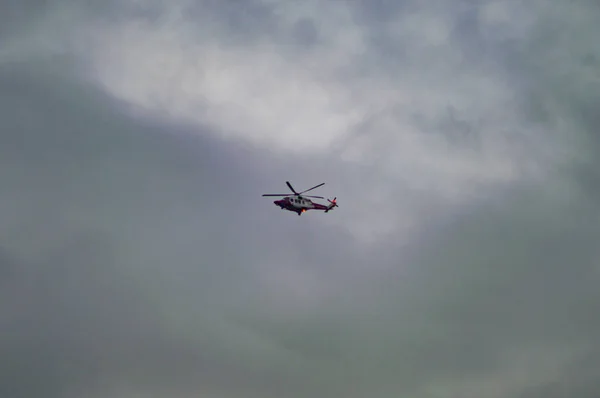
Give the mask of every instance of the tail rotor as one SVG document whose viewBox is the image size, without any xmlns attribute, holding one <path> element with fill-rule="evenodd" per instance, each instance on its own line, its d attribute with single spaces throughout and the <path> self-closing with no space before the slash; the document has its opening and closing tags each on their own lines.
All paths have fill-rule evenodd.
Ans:
<svg viewBox="0 0 600 398">
<path fill-rule="evenodd" d="M 328 208 L 325 212 L 327 212 L 335 207 L 339 207 L 336 202 L 337 197 L 334 197 L 333 200 L 327 199 L 330 204 Z"/>
</svg>

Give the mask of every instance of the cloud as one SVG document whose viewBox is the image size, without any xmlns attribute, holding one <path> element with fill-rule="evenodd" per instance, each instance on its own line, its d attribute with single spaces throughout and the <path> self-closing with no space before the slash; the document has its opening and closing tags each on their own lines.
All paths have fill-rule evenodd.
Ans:
<svg viewBox="0 0 600 398">
<path fill-rule="evenodd" d="M 2 187 L 0 242 L 0 347 L 4 357 L 0 395 L 65 397 L 100 396 L 326 396 L 498 397 L 597 396 L 598 323 L 594 316 L 598 303 L 598 183 L 594 61 L 600 52 L 593 39 L 600 17 L 594 4 L 582 1 L 549 9 L 538 2 L 428 3 L 299 3 L 272 1 L 235 3 L 178 1 L 169 4 L 114 1 L 93 6 L 75 2 L 51 2 L 43 11 L 16 7 L 20 22 L 3 31 L 7 38 L 0 50 L 0 150 Z M 300 217 L 282 212 L 259 194 L 284 189 L 285 179 L 302 189 L 326 180 L 323 195 L 338 196 L 340 209 L 326 215 L 309 213 Z"/>
<path fill-rule="evenodd" d="M 293 310 L 306 312 L 320 304 L 302 290 L 320 295 L 329 273 L 322 273 L 316 292 L 310 285 L 318 269 L 300 269 L 294 253 L 301 253 L 294 244 L 286 245 L 283 220 L 257 236 L 254 224 L 272 216 L 271 208 L 255 209 L 263 203 L 258 195 L 254 207 L 240 206 L 239 199 L 265 182 L 259 171 L 248 167 L 249 150 L 231 148 L 205 138 L 198 141 L 180 127 L 178 136 L 171 135 L 175 126 L 153 126 L 122 115 L 117 106 L 95 91 L 69 81 L 69 72 L 61 73 L 36 66 L 5 74 L 3 107 L 6 132 L 3 136 L 3 183 L 7 193 L 2 211 L 5 216 L 1 236 L 15 262 L 6 265 L 8 279 L 2 319 L 6 327 L 2 345 L 15 360 L 6 372 L 20 375 L 2 389 L 8 393 L 26 396 L 39 391 L 64 397 L 82 391 L 126 390 L 130 383 L 143 390 L 209 391 L 213 382 L 221 389 L 232 378 L 247 389 L 260 382 L 261 357 L 265 367 L 293 361 L 276 345 L 243 328 L 235 328 L 237 315 L 260 311 L 275 315 Z M 305 228 L 295 232 L 297 241 L 325 251 L 316 261 L 338 257 L 339 239 L 310 240 L 316 231 Z M 19 362 L 26 368 L 31 361 L 39 363 L 29 377 L 34 383 L 24 383 Z M 286 291 L 279 285 L 292 283 L 286 273 L 296 278 Z M 306 280 L 306 290 L 299 287 L 299 277 Z M 281 298 L 271 304 L 273 294 Z M 44 361 L 35 360 L 45 352 Z"/>
<path fill-rule="evenodd" d="M 211 128 L 212 132 L 232 140 L 242 140 L 267 150 L 332 158 L 347 168 L 354 164 L 374 175 L 390 175 L 407 188 L 382 193 L 380 184 L 357 185 L 347 181 L 340 187 L 342 196 L 357 196 L 368 209 L 380 208 L 389 215 L 374 224 L 371 211 L 356 213 L 357 225 L 374 225 L 362 234 L 356 226 L 346 223 L 362 239 L 394 231 L 400 223 L 415 228 L 414 209 L 395 215 L 382 196 L 393 195 L 408 198 L 411 191 L 425 190 L 444 203 L 462 204 L 495 185 L 524 179 L 543 178 L 563 150 L 569 151 L 569 143 L 536 125 L 520 110 L 521 76 L 514 77 L 502 57 L 511 50 L 510 42 L 530 33 L 534 12 L 496 2 L 469 8 L 464 4 L 449 9 L 442 3 L 397 6 L 308 3 L 299 6 L 284 2 L 249 2 L 237 6 L 180 1 L 154 9 L 161 19 L 137 13 L 128 19 L 119 16 L 107 24 L 94 23 L 82 36 L 88 38 L 82 55 L 92 75 L 111 94 L 154 114 L 159 113 Z M 380 6 L 388 17 L 375 24 L 365 8 L 377 13 Z M 117 13 L 131 15 L 131 7 L 123 5 Z M 497 46 L 498 53 L 486 49 Z"/>
</svg>

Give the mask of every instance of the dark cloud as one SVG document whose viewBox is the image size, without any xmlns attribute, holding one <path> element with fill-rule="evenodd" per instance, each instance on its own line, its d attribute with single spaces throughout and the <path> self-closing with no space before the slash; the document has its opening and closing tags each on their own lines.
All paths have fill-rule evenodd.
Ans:
<svg viewBox="0 0 600 398">
<path fill-rule="evenodd" d="M 598 191 L 594 61 L 600 54 L 594 40 L 599 13 L 595 4 L 576 2 L 565 13 L 511 2 L 508 16 L 521 6 L 523 20 L 498 19 L 490 24 L 476 10 L 460 8 L 441 14 L 441 4 L 426 6 L 380 2 L 360 4 L 369 13 L 355 22 L 371 31 L 369 53 L 386 61 L 373 70 L 367 60 L 356 67 L 365 73 L 397 74 L 398 54 L 417 54 L 416 46 L 385 54 L 382 49 L 393 42 L 392 34 L 370 24 L 401 10 L 452 22 L 453 41 L 470 48 L 486 48 L 484 62 L 473 67 L 519 88 L 510 123 L 451 104 L 413 114 L 411 129 L 443 138 L 457 151 L 484 161 L 495 124 L 520 130 L 506 136 L 520 156 L 511 155 L 515 162 L 528 156 L 542 168 L 541 177 L 460 185 L 483 188 L 464 201 L 450 202 L 434 186 L 455 183 L 434 175 L 422 175 L 409 160 L 406 169 L 386 168 L 382 151 L 390 157 L 401 149 L 391 135 L 369 133 L 401 107 L 391 106 L 359 123 L 352 136 L 340 140 L 340 147 L 363 147 L 367 163 L 340 161 L 340 152 L 290 154 L 221 138 L 225 126 L 186 125 L 157 112 L 149 115 L 130 103 L 114 99 L 99 87 L 75 53 L 42 57 L 30 46 L 29 57 L 0 57 L 0 182 L 4 191 L 0 206 L 0 351 L 2 355 L 0 394 L 13 397 L 127 396 L 152 393 L 167 396 L 376 396 L 391 395 L 531 398 L 598 395 L 598 323 L 594 315 L 599 304 Z M 284 35 L 272 41 L 295 43 L 300 48 L 318 47 L 330 33 L 313 12 L 284 24 L 265 3 L 212 3 L 200 8 L 220 21 L 215 40 L 264 40 L 270 28 Z M 332 214 L 296 216 L 279 210 L 259 194 L 283 189 L 287 179 L 300 189 L 324 181 L 323 194 L 337 194 L 341 208 Z M 142 16 L 152 23 L 166 11 L 110 2 L 98 7 L 96 23 Z M 368 244 L 357 238 L 356 230 L 378 231 L 385 218 L 393 221 L 394 231 Z M 404 208 L 414 226 L 406 236 L 395 208 Z M 417 63 L 442 55 L 425 45 Z M 10 9 L 29 19 L 26 4 Z M 546 132 L 545 145 L 539 146 L 538 130 Z M 371 194 L 381 200 L 379 207 L 366 200 Z M 569 32 L 570 47 L 557 32 Z M 10 27 L 10 36 L 19 39 L 21 31 Z M 128 8 L 132 13 L 119 14 L 114 7 Z M 453 76 L 451 68 L 436 77 Z M 538 15 L 530 26 L 526 16 Z M 512 35 L 505 28 L 515 23 Z"/>
<path fill-rule="evenodd" d="M 212 384 L 253 386 L 258 376 L 239 354 L 226 352 L 253 335 L 251 330 L 224 334 L 222 329 L 237 324 L 235 311 L 272 313 L 269 293 L 263 290 L 257 265 L 273 257 L 282 262 L 303 256 L 314 269 L 320 261 L 336 260 L 335 247 L 340 247 L 336 238 L 315 240 L 311 224 L 289 231 L 295 242 L 283 233 L 285 219 L 274 219 L 270 206 L 261 201 L 257 188 L 266 186 L 265 177 L 248 165 L 252 156 L 246 147 L 225 147 L 209 138 L 196 138 L 182 127 L 149 125 L 130 118 L 113 103 L 87 85 L 70 81 L 69 74 L 36 67 L 4 70 L 2 107 L 5 132 L 2 136 L 4 201 L 2 238 L 10 247 L 2 266 L 5 284 L 2 319 L 7 374 L 15 374 L 2 385 L 2 390 L 13 396 L 30 396 L 42 391 L 49 396 L 71 396 L 71 391 L 105 388 L 94 383 L 104 380 L 118 390 L 120 383 L 138 385 L 144 389 L 209 389 Z M 300 249 L 299 244 L 323 251 L 321 256 Z M 254 162 L 258 168 L 272 166 L 265 157 Z M 261 354 L 249 349 L 254 367 Z M 257 234 L 257 223 L 265 227 Z M 248 192 L 257 199 L 248 201 Z M 28 376 L 19 376 L 28 367 Z M 282 303 L 284 309 L 294 303 Z"/>
</svg>

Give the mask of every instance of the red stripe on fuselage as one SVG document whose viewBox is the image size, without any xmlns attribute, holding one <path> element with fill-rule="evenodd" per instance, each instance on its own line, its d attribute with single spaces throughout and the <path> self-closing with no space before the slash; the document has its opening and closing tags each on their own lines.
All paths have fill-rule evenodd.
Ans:
<svg viewBox="0 0 600 398">
<path fill-rule="evenodd" d="M 302 210 L 302 208 L 297 207 L 292 204 L 292 203 L 285 199 L 281 199 L 283 200 L 277 200 L 273 202 L 276 205 L 284 209 L 296 212 Z M 315 207 L 313 208 L 305 208 L 305 210 L 327 210 L 328 208 L 327 206 L 316 203 L 311 204 Z"/>
</svg>

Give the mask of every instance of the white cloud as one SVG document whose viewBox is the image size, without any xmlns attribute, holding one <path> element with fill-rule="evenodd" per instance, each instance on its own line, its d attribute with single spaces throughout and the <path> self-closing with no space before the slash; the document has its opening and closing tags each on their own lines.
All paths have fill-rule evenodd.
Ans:
<svg viewBox="0 0 600 398">
<path fill-rule="evenodd" d="M 166 4 L 122 1 L 119 18 L 109 19 L 96 17 L 65 7 L 55 9 L 28 39 L 31 46 L 44 47 L 46 42 L 63 44 L 51 51 L 73 51 L 86 66 L 91 78 L 110 94 L 125 101 L 144 114 L 192 124 L 228 139 L 251 143 L 266 150 L 303 157 L 318 156 L 326 159 L 324 167 L 339 165 L 339 169 L 353 165 L 371 179 L 357 187 L 354 181 L 332 175 L 339 201 L 351 205 L 352 217 L 332 217 L 321 222 L 335 223 L 350 230 L 361 242 L 373 242 L 390 233 L 413 234 L 423 207 L 434 203 L 461 204 L 487 192 L 486 186 L 545 175 L 549 164 L 559 157 L 557 140 L 548 131 L 526 125 L 519 109 L 518 87 L 508 83 L 501 67 L 485 57 L 469 57 L 465 46 L 456 38 L 457 16 L 464 8 L 447 9 L 444 2 L 389 11 L 386 19 L 376 26 L 365 23 L 357 6 L 350 3 L 261 1 L 224 11 L 214 4 L 182 0 Z M 517 35 L 514 24 L 506 24 L 506 15 L 517 18 L 520 35 L 527 30 L 529 19 L 516 8 L 493 1 L 479 9 L 478 24 L 492 32 Z M 240 13 L 242 22 L 252 24 L 254 30 L 246 33 L 225 17 L 228 11 Z M 431 203 L 411 198 L 426 194 Z M 78 20 L 69 30 L 66 20 Z M 283 180 L 296 171 L 286 170 Z M 259 11 L 250 14 L 249 8 L 256 6 Z M 308 174 L 308 166 L 297 173 Z"/>
<path fill-rule="evenodd" d="M 450 22 L 442 13 L 426 13 L 419 10 L 406 16 L 400 15 L 389 24 L 386 33 L 406 55 L 394 55 L 395 64 L 378 65 L 378 53 L 369 47 L 366 28 L 357 23 L 351 7 L 344 3 L 314 6 L 271 1 L 280 37 L 258 37 L 241 44 L 227 40 L 232 33 L 212 20 L 209 11 L 200 18 L 173 17 L 160 24 L 143 22 L 119 24 L 99 33 L 92 49 L 91 60 L 99 79 L 112 94 L 153 111 L 165 112 L 176 118 L 213 126 L 225 136 L 248 140 L 267 148 L 297 152 L 315 151 L 326 153 L 334 143 L 349 135 L 376 112 L 388 111 L 383 118 L 378 117 L 365 133 L 368 137 L 395 136 L 398 141 L 385 144 L 405 156 L 421 159 L 424 154 L 436 159 L 439 169 L 463 154 L 446 150 L 431 155 L 431 145 L 439 147 L 445 143 L 439 135 L 434 138 L 411 123 L 411 114 L 420 113 L 429 118 L 438 117 L 450 105 L 460 112 L 495 113 L 511 101 L 512 90 L 493 75 L 464 63 L 460 48 L 449 40 Z M 303 18 L 312 21 L 319 35 L 318 45 L 300 48 L 286 40 L 292 27 Z M 416 168 L 427 172 L 429 160 Z M 490 178 L 498 172 L 490 169 Z"/>
<path fill-rule="evenodd" d="M 91 57 L 99 80 L 112 94 L 153 111 L 163 111 L 178 119 L 211 125 L 227 137 L 247 139 L 265 146 L 295 151 L 324 149 L 334 140 L 347 132 L 361 117 L 360 110 L 353 101 L 351 90 L 338 80 L 330 78 L 336 66 L 351 61 L 348 52 L 356 43 L 341 31 L 339 38 L 333 39 L 334 46 L 315 51 L 306 57 L 291 53 L 282 42 L 261 40 L 244 45 L 228 43 L 227 36 L 219 35 L 221 28 L 217 27 L 203 35 L 205 28 L 197 32 L 190 32 L 196 26 L 212 19 L 205 15 L 200 21 L 176 18 L 158 26 L 142 22 L 122 24 L 98 33 Z M 343 45 L 341 49 L 331 52 L 339 44 Z"/>
<path fill-rule="evenodd" d="M 90 31 L 91 42 L 86 57 L 98 81 L 113 95 L 151 113 L 202 126 L 208 125 L 225 138 L 246 141 L 269 150 L 302 155 L 338 156 L 337 161 L 355 163 L 383 176 L 402 181 L 408 190 L 421 190 L 450 203 L 460 203 L 481 191 L 482 185 L 519 179 L 539 166 L 538 157 L 517 157 L 515 153 L 530 150 L 525 138 L 536 143 L 543 138 L 522 125 L 514 100 L 515 88 L 506 84 L 502 74 L 483 63 L 468 63 L 460 44 L 451 36 L 454 21 L 442 7 L 416 8 L 405 14 L 398 13 L 379 27 L 369 27 L 362 23 L 357 10 L 347 3 L 300 3 L 271 1 L 261 3 L 270 7 L 273 17 L 264 16 L 264 25 L 275 25 L 268 33 L 257 33 L 241 41 L 232 27 L 220 22 L 210 7 L 205 7 L 199 15 L 189 12 L 185 2 L 171 3 L 158 22 L 140 19 Z M 363 201 L 365 211 L 355 209 L 353 220 L 342 221 L 362 240 L 413 225 L 416 209 L 405 203 L 401 208 L 384 207 L 391 197 L 351 192 Z M 460 131 L 456 141 L 448 140 L 446 120 L 449 106 L 464 123 L 471 125 L 478 144 L 464 143 Z M 300 45 L 293 41 L 294 28 L 301 21 L 314 28 L 317 42 Z M 374 31 L 383 34 L 388 42 L 389 49 L 377 49 L 370 38 Z M 374 189 L 383 182 L 382 178 L 369 182 L 369 188 Z M 373 208 L 381 209 L 381 220 L 371 212 Z"/>
</svg>

